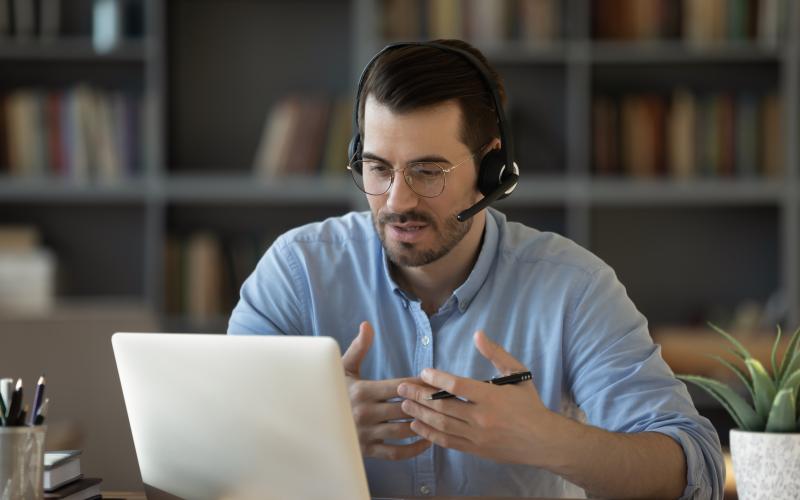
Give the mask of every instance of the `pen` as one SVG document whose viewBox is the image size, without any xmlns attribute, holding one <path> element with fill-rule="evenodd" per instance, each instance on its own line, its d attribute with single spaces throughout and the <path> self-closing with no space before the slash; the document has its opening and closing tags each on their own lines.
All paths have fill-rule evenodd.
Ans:
<svg viewBox="0 0 800 500">
<path fill-rule="evenodd" d="M 5 403 L 4 398 L 2 393 L 0 393 L 0 426 L 4 426 L 5 425 L 6 417 L 6 411 L 7 409 Z"/>
<path fill-rule="evenodd" d="M 6 405 L 10 405 L 11 397 L 12 395 L 13 379 L 9 378 L 2 378 L 0 381 L 0 394 Z M 3 416 L 7 416 L 8 407 L 6 407 L 6 414 Z"/>
<path fill-rule="evenodd" d="M 30 415 L 30 424 L 34 425 L 35 418 L 38 413 L 39 408 L 43 401 L 44 392 L 45 388 L 45 378 L 43 374 L 38 380 Z"/>
<path fill-rule="evenodd" d="M 23 426 L 25 425 L 25 421 L 26 415 L 27 415 L 29 410 L 29 406 L 26 404 L 23 409 L 20 413 L 15 423 L 15 425 L 19 426 Z"/>
<path fill-rule="evenodd" d="M 513 373 L 507 376 L 499 377 L 483 381 L 487 383 L 498 385 L 515 384 L 532 379 L 532 375 L 530 371 L 525 372 L 521 372 Z M 446 391 L 439 391 L 426 398 L 428 400 L 437 400 L 455 397 L 456 396 Z"/>
<path fill-rule="evenodd" d="M 49 398 L 45 398 L 45 399 L 38 412 L 35 414 L 33 423 L 36 425 L 42 425 L 46 416 L 47 411 L 49 403 Z"/>
<path fill-rule="evenodd" d="M 8 412 L 6 422 L 8 426 L 16 425 L 18 416 L 22 410 L 22 399 L 23 395 L 22 380 L 21 378 L 17 380 L 16 387 L 11 396 L 11 400 L 9 404 Z"/>
</svg>

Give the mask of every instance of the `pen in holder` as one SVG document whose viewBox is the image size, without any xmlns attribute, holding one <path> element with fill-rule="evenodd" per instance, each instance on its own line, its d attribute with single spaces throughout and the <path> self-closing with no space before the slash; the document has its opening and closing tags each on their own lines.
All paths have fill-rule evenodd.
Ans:
<svg viewBox="0 0 800 500">
<path fill-rule="evenodd" d="M 18 379 L 15 387 L 12 391 L 12 380 L 7 378 L 0 380 L 0 500 L 37 500 L 43 498 L 43 473 L 44 445 L 46 428 L 43 424 L 48 403 L 48 399 L 44 397 L 45 389 L 45 377 L 40 376 L 34 394 L 32 408 L 24 404 L 22 380 Z"/>
<path fill-rule="evenodd" d="M 0 500 L 39 499 L 43 498 L 43 472 L 44 446 L 46 425 L 32 426 L 0 427 Z"/>
</svg>

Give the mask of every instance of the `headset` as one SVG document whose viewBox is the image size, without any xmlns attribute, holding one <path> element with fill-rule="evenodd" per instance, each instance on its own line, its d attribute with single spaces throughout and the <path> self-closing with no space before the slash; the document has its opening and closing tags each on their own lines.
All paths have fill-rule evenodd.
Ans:
<svg viewBox="0 0 800 500">
<path fill-rule="evenodd" d="M 495 201 L 509 196 L 517 186 L 519 177 L 519 169 L 513 158 L 512 135 L 508 129 L 502 105 L 496 85 L 485 66 L 472 54 L 462 49 L 434 42 L 400 42 L 387 45 L 370 60 L 362 71 L 358 84 L 353 115 L 353 136 L 348 147 L 348 161 L 352 162 L 361 159 L 362 147 L 358 121 L 360 105 L 359 100 L 369 70 L 378 58 L 388 51 L 404 47 L 414 46 L 431 47 L 461 56 L 477 70 L 483 79 L 491 95 L 497 116 L 501 145 L 500 149 L 490 151 L 481 160 L 478 173 L 478 189 L 485 196 L 472 206 L 457 214 L 456 218 L 461 222 L 466 221 Z M 511 168 L 505 167 L 511 164 Z"/>
</svg>

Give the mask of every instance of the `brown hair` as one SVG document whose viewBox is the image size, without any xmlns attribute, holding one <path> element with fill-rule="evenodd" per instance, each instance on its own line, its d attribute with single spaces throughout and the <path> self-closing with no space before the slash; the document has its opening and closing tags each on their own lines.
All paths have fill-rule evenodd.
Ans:
<svg viewBox="0 0 800 500">
<path fill-rule="evenodd" d="M 438 104 L 455 99 L 461 110 L 462 118 L 460 140 L 474 153 L 480 153 L 479 149 L 500 135 L 494 103 L 486 83 L 479 71 L 465 58 L 455 53 L 424 45 L 411 45 L 390 50 L 379 57 L 370 68 L 359 96 L 359 132 L 364 139 L 364 110 L 367 96 L 371 96 L 394 112 L 403 113 Z M 484 66 L 495 83 L 502 106 L 506 98 L 503 84 L 499 76 L 481 52 L 462 40 L 440 39 L 433 42 L 464 50 L 476 57 Z"/>
</svg>

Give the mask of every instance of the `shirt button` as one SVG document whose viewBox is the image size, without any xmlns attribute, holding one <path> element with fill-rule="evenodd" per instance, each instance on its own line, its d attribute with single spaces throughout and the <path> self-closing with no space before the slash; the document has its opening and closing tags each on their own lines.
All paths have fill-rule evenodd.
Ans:
<svg viewBox="0 0 800 500">
<path fill-rule="evenodd" d="M 430 337 L 426 335 L 427 336 L 423 336 L 421 340 L 422 344 L 425 346 L 429 345 L 430 341 Z"/>
<path fill-rule="evenodd" d="M 420 488 L 420 493 L 422 493 L 424 495 L 429 495 L 431 492 L 431 488 L 427 485 L 422 485 Z"/>
</svg>

